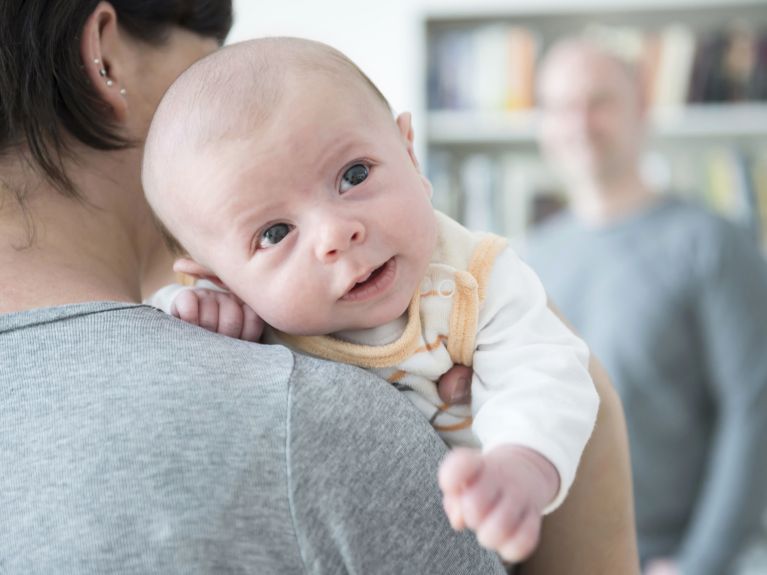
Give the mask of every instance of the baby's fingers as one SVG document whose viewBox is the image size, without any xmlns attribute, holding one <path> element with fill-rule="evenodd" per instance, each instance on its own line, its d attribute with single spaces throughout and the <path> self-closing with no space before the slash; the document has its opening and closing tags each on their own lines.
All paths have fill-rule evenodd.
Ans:
<svg viewBox="0 0 767 575">
<path fill-rule="evenodd" d="M 218 323 L 216 331 L 223 335 L 234 338 L 240 338 L 243 328 L 243 312 L 241 303 L 230 294 L 226 293 L 216 293 L 215 296 L 218 306 Z"/>
<path fill-rule="evenodd" d="M 521 562 L 530 556 L 538 545 L 542 520 L 540 513 L 536 512 L 532 507 L 528 507 L 526 511 L 513 533 L 505 538 L 505 539 L 496 549 L 499 554 L 505 561 L 512 562 Z"/>
<path fill-rule="evenodd" d="M 470 485 L 465 488 L 460 496 L 462 515 L 467 526 L 476 532 L 485 520 L 502 501 L 504 496 L 504 485 L 502 479 L 492 472 L 486 472 L 484 467 Z"/>
<path fill-rule="evenodd" d="M 255 312 L 251 307 L 244 303 L 242 304 L 243 316 L 243 325 L 241 339 L 254 342 L 260 340 L 264 327 L 264 322 Z"/>
<path fill-rule="evenodd" d="M 171 313 L 182 320 L 199 326 L 199 299 L 197 293 L 190 289 L 185 289 L 179 293 L 173 300 L 171 307 Z"/>
<path fill-rule="evenodd" d="M 441 463 L 438 475 L 439 485 L 445 495 L 455 495 L 459 494 L 479 476 L 483 466 L 483 461 L 480 451 L 464 448 L 458 448 L 451 451 Z"/>
<path fill-rule="evenodd" d="M 496 504 L 475 528 L 478 542 L 483 546 L 490 549 L 498 550 L 515 536 L 520 528 L 528 510 L 524 505 L 520 505 L 510 493 L 504 493 Z"/>
<path fill-rule="evenodd" d="M 217 332 L 219 319 L 219 303 L 215 293 L 208 291 L 198 291 L 199 297 L 199 325 L 204 328 L 213 332 Z"/>
<path fill-rule="evenodd" d="M 459 531 L 466 527 L 461 509 L 460 501 L 458 497 L 450 496 L 445 496 L 443 499 L 443 507 L 448 518 L 450 525 L 454 530 Z"/>
</svg>

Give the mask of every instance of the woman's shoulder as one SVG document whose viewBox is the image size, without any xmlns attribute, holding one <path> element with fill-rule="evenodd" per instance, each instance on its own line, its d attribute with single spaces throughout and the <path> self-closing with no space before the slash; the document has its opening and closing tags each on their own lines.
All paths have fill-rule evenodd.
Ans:
<svg viewBox="0 0 767 575">
<path fill-rule="evenodd" d="M 0 336 L 4 349 L 12 350 L 16 362 L 27 362 L 39 365 L 54 364 L 59 373 L 82 373 L 85 379 L 91 374 L 101 377 L 108 373 L 115 381 L 129 379 L 150 385 L 162 381 L 170 383 L 198 380 L 209 382 L 221 381 L 229 385 L 246 385 L 255 381 L 282 382 L 283 387 L 287 386 L 292 368 L 292 353 L 282 348 L 255 344 L 225 337 L 186 323 L 149 306 L 122 302 L 87 302 L 0 315 Z"/>
</svg>

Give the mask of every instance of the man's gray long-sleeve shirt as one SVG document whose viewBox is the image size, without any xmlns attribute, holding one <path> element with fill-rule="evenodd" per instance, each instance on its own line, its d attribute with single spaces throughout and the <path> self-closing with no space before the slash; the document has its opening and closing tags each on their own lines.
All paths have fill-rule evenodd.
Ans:
<svg viewBox="0 0 767 575">
<path fill-rule="evenodd" d="M 524 256 L 540 276 L 550 296 L 606 366 L 623 401 L 627 419 L 632 460 L 640 552 L 643 559 L 660 556 L 676 556 L 685 575 L 723 575 L 736 552 L 754 532 L 767 503 L 767 266 L 753 243 L 741 230 L 704 210 L 676 199 L 663 199 L 639 214 L 605 227 L 589 229 L 569 214 L 553 218 L 528 238 Z"/>
<path fill-rule="evenodd" d="M 260 346 L 210 333 L 145 306 L 115 303 L 87 303 L 0 316 L 0 575 L 200 573 L 341 574 L 505 573 L 495 555 L 479 548 L 473 534 L 452 532 L 445 517 L 436 480 L 437 467 L 445 448 L 416 409 L 388 384 L 361 370 L 302 357 L 276 346 Z"/>
</svg>

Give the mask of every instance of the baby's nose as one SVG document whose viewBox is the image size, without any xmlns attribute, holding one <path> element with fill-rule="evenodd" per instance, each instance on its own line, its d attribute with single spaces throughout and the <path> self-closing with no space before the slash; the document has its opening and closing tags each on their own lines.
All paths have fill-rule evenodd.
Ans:
<svg viewBox="0 0 767 575">
<path fill-rule="evenodd" d="M 318 241 L 316 245 L 316 254 L 319 260 L 325 263 L 330 263 L 336 260 L 343 253 L 352 247 L 353 245 L 362 243 L 365 239 L 365 226 L 357 219 L 336 218 L 331 221 L 325 222 L 321 227 Z"/>
</svg>

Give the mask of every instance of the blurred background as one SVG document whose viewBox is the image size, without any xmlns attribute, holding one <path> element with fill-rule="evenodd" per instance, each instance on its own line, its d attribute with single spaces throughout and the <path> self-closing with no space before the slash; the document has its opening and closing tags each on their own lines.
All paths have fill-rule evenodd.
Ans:
<svg viewBox="0 0 767 575">
<path fill-rule="evenodd" d="M 468 226 L 518 238 L 568 204 L 564 189 L 540 154 L 536 137 L 541 116 L 536 107 L 536 75 L 545 50 L 563 36 L 584 33 L 634 64 L 640 76 L 642 96 L 649 107 L 649 128 L 641 162 L 642 175 L 652 188 L 699 203 L 739 226 L 763 254 L 767 253 L 767 0 L 390 0 L 363 4 L 349 0 L 282 0 L 278 2 L 235 0 L 236 20 L 229 42 L 260 36 L 295 35 L 327 42 L 349 55 L 381 89 L 397 112 L 413 112 L 417 153 L 435 189 L 434 205 Z M 767 573 L 767 536 L 755 533 L 738 553 L 738 562 L 728 573 L 754 575 Z"/>
<path fill-rule="evenodd" d="M 537 61 L 549 45 L 562 35 L 584 32 L 610 44 L 641 68 L 645 95 L 652 108 L 651 136 L 643 165 L 648 180 L 658 188 L 691 196 L 750 229 L 757 242 L 767 247 L 767 61 L 767 2 L 763 0 L 539 0 L 535 1 L 397 0 L 361 5 L 350 0 L 260 2 L 235 0 L 236 21 L 230 42 L 263 35 L 298 35 L 327 42 L 348 54 L 382 90 L 397 111 L 413 111 L 418 153 L 435 185 L 435 205 L 472 227 L 492 230 L 513 237 L 556 210 L 566 201 L 555 179 L 540 158 L 536 144 L 535 79 Z"/>
</svg>

